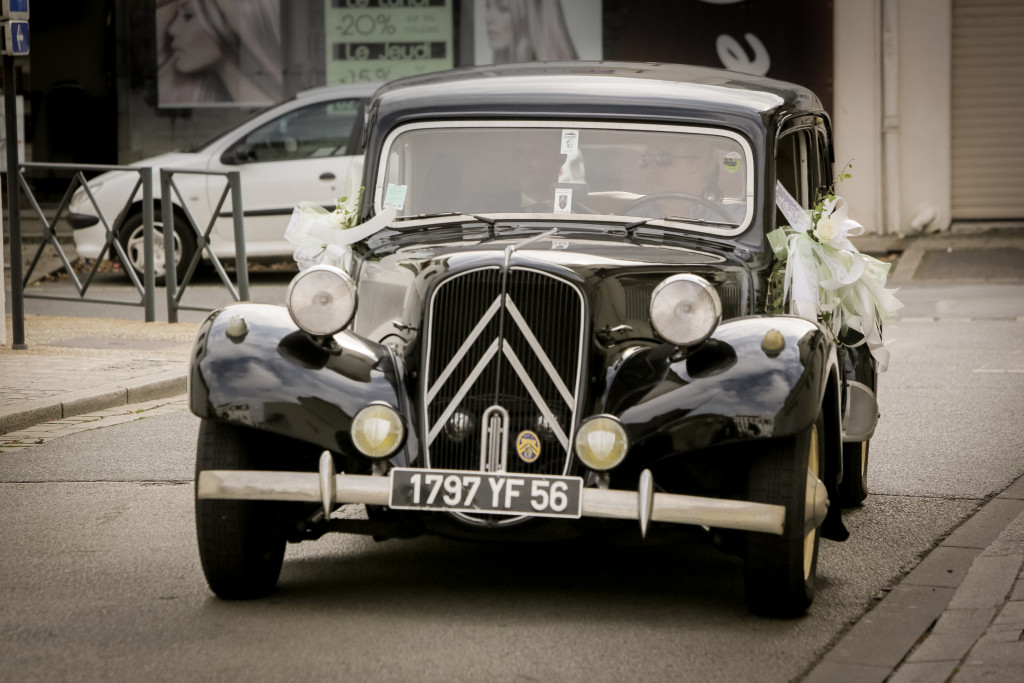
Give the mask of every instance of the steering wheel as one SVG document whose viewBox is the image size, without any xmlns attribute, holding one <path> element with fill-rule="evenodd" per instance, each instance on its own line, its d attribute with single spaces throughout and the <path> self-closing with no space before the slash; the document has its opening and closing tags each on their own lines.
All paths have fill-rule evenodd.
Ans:
<svg viewBox="0 0 1024 683">
<path fill-rule="evenodd" d="M 735 224 L 735 218 L 727 213 L 726 209 L 720 204 L 701 196 L 679 191 L 669 191 L 649 194 L 631 201 L 618 210 L 619 215 L 627 215 L 641 207 L 663 200 L 684 200 L 692 202 L 704 207 L 730 224 Z"/>
</svg>

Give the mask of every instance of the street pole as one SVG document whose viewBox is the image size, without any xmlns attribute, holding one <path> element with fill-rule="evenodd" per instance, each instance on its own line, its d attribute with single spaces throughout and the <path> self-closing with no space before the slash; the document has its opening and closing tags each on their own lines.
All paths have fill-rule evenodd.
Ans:
<svg viewBox="0 0 1024 683">
<path fill-rule="evenodd" d="M 3 64 L 6 137 L 7 192 L 8 198 L 11 274 L 12 322 L 12 349 L 19 350 L 26 349 L 24 326 L 24 310 L 21 230 L 20 219 L 20 175 L 19 168 L 14 57 L 9 55 L 3 55 Z"/>
</svg>

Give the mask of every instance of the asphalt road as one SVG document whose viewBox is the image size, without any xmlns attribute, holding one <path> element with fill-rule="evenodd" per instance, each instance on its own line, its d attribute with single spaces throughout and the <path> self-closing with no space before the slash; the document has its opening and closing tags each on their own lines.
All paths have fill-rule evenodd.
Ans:
<svg viewBox="0 0 1024 683">
<path fill-rule="evenodd" d="M 0 680 L 286 680 L 319 678 L 382 681 L 620 681 L 624 680 L 783 681 L 797 679 L 936 543 L 1024 470 L 1019 448 L 1024 430 L 1024 285 L 930 287 L 914 285 L 901 290 L 906 320 L 888 333 L 894 359 L 879 383 L 882 419 L 872 442 L 868 501 L 845 516 L 853 537 L 846 543 L 822 542 L 817 600 L 806 617 L 786 622 L 752 617 L 743 608 L 741 562 L 708 546 L 484 545 L 428 538 L 377 543 L 367 538 L 336 535 L 289 548 L 278 592 L 262 601 L 231 603 L 214 599 L 204 584 L 195 547 L 192 508 L 192 460 L 198 423 L 179 402 L 139 414 L 139 420 L 72 433 L 40 445 L 0 454 Z"/>
</svg>

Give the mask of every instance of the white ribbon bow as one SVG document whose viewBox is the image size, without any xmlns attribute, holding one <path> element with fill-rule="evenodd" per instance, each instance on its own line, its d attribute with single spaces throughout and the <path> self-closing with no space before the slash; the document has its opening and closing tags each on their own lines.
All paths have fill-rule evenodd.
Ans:
<svg viewBox="0 0 1024 683">
<path fill-rule="evenodd" d="M 853 345 L 867 344 L 882 372 L 887 368 L 889 356 L 881 337 L 882 325 L 898 321 L 896 312 L 904 306 L 895 296 L 896 290 L 884 287 L 890 265 L 859 252 L 848 238 L 864 233 L 863 225 L 848 218 L 848 205 L 842 198 L 828 198 L 823 204 L 821 216 L 815 225 L 810 211 L 803 209 L 781 184 L 777 182 L 776 193 L 778 206 L 794 231 L 785 233 L 784 243 L 773 234 L 769 238 L 779 257 L 786 260 L 784 295 L 790 302 L 790 312 L 812 321 L 823 321 L 827 318 L 832 333 L 838 337 L 846 330 L 853 329 L 863 335 L 863 340 Z"/>
</svg>

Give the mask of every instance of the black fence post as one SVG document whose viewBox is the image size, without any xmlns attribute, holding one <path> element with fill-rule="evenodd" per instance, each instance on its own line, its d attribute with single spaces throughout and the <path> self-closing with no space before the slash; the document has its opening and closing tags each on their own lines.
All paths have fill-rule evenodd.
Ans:
<svg viewBox="0 0 1024 683">
<path fill-rule="evenodd" d="M 22 251 L 20 213 L 20 194 L 15 75 L 14 70 L 14 56 L 4 55 L 3 62 L 6 133 L 7 188 L 10 241 L 12 317 L 12 349 L 19 350 L 26 350 L 24 322 L 24 289 L 22 263 Z"/>
<path fill-rule="evenodd" d="M 154 199 L 153 194 L 152 167 L 145 167 L 140 170 L 143 188 L 143 216 L 144 276 L 144 305 L 146 322 L 154 322 L 156 318 L 155 303 L 155 278 L 154 255 Z M 173 263 L 173 250 L 171 262 Z"/>
</svg>

